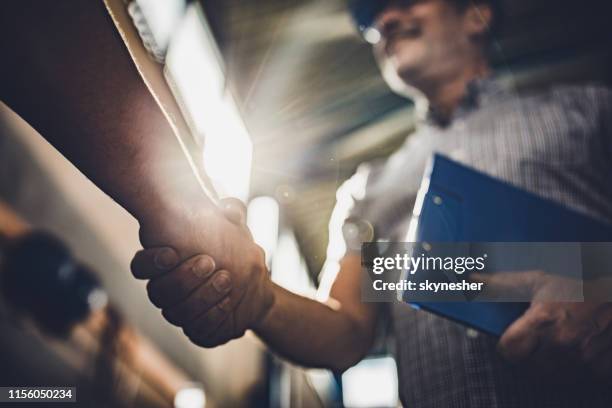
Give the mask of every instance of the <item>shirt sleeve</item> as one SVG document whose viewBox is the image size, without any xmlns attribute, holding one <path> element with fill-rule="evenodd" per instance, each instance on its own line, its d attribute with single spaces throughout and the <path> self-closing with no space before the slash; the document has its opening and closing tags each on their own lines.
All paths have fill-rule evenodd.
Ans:
<svg viewBox="0 0 612 408">
<path fill-rule="evenodd" d="M 327 250 L 326 260 L 320 275 L 319 297 L 322 301 L 328 294 L 339 270 L 340 260 L 349 253 L 359 254 L 362 242 L 369 240 L 368 232 L 369 228 L 360 221 L 364 218 L 366 207 L 366 190 L 372 167 L 368 164 L 361 164 L 353 176 L 344 182 L 336 192 L 336 203 L 330 219 L 329 228 L 329 242 Z"/>
</svg>

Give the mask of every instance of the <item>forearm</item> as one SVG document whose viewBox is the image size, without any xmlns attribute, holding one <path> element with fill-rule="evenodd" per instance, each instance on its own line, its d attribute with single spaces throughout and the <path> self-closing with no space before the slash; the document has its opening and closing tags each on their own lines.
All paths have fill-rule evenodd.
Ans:
<svg viewBox="0 0 612 408">
<path fill-rule="evenodd" d="M 242 273 L 249 266 L 250 243 L 239 230 L 221 217 L 218 210 L 205 195 L 183 152 L 170 124 L 143 82 L 101 1 L 52 1 L 21 0 L 0 3 L 0 50 L 5 58 L 0 66 L 0 97 L 36 129 L 81 171 L 135 217 L 141 225 L 141 242 L 146 247 L 169 245 L 177 250 L 182 260 L 201 252 L 211 254 L 219 267 Z"/>
<path fill-rule="evenodd" d="M 326 304 L 294 294 L 274 284 L 274 303 L 265 317 L 257 326 L 254 331 L 274 352 L 298 364 L 306 366 L 328 368 L 338 372 L 345 370 L 359 361 L 369 351 L 374 335 L 373 325 L 362 324 L 345 311 L 340 303 L 331 301 Z"/>
<path fill-rule="evenodd" d="M 102 1 L 48 1 L 6 1 L 0 7 L 3 56 L 1 98 L 27 121 L 96 184 L 141 221 L 155 217 L 160 210 L 176 202 L 206 201 L 167 120 L 138 74 L 120 38 L 105 11 Z"/>
</svg>

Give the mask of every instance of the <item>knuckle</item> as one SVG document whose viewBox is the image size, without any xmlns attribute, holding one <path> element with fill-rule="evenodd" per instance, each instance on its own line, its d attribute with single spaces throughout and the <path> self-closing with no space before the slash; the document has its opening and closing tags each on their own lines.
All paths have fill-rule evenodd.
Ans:
<svg viewBox="0 0 612 408">
<path fill-rule="evenodd" d="M 162 310 L 162 315 L 166 321 L 175 326 L 179 327 L 183 326 L 184 322 L 183 319 L 181 319 L 180 315 L 169 309 L 166 309 Z"/>
<path fill-rule="evenodd" d="M 149 281 L 146 287 L 148 296 L 150 300 L 153 305 L 159 308 L 161 308 L 161 300 L 155 285 L 153 281 Z"/>
<path fill-rule="evenodd" d="M 147 228 L 141 224 L 140 223 L 138 233 L 139 241 L 145 246 L 144 244 L 148 241 L 148 236 L 149 238 L 150 234 Z"/>
<path fill-rule="evenodd" d="M 183 332 L 187 337 L 191 339 L 194 338 L 199 338 L 202 336 L 199 336 L 197 330 L 195 326 L 191 324 L 190 324 L 183 326 Z"/>
<path fill-rule="evenodd" d="M 217 346 L 226 344 L 232 340 L 237 339 L 243 337 L 246 332 L 246 330 L 238 330 L 238 331 L 231 333 L 226 333 L 222 336 L 220 338 L 216 339 L 216 344 Z"/>
<path fill-rule="evenodd" d="M 137 252 L 131 260 L 130 263 L 130 270 L 134 276 L 137 276 L 137 258 L 139 253 Z"/>
<path fill-rule="evenodd" d="M 253 249 L 250 253 L 249 263 L 250 269 L 249 267 L 249 272 L 251 276 L 257 276 L 265 271 L 265 252 L 258 244 L 253 244 Z"/>
<path fill-rule="evenodd" d="M 216 339 L 213 346 L 211 347 L 215 347 L 227 344 L 227 343 L 236 338 L 237 337 L 223 337 L 225 338 Z"/>
<path fill-rule="evenodd" d="M 206 338 L 190 338 L 191 341 L 195 344 L 200 347 L 207 348 L 213 348 L 217 346 L 223 344 L 218 342 L 213 339 L 204 337 Z"/>
<path fill-rule="evenodd" d="M 264 249 L 260 246 L 256 244 L 256 260 L 259 265 L 264 264 L 265 262 L 265 253 Z"/>
<path fill-rule="evenodd" d="M 199 335 L 189 330 L 184 329 L 183 331 L 190 341 L 196 345 L 200 347 L 207 348 L 211 348 L 215 347 L 219 344 L 217 340 L 212 336 Z"/>
<path fill-rule="evenodd" d="M 552 310 L 548 308 L 544 307 L 540 307 L 534 311 L 534 323 L 538 326 L 544 326 L 549 324 L 557 320 L 556 313 Z"/>
<path fill-rule="evenodd" d="M 135 254 L 130 263 L 130 268 L 131 272 L 135 278 L 140 279 L 144 276 L 141 265 L 142 251 L 140 251 Z"/>
<path fill-rule="evenodd" d="M 225 294 L 230 291 L 232 286 L 232 282 L 231 277 L 229 272 L 225 270 L 220 270 L 214 277 L 212 281 L 212 285 L 216 294 L 210 298 L 206 300 L 209 304 L 215 303 L 218 298 L 218 294 Z"/>
<path fill-rule="evenodd" d="M 502 338 L 498 344 L 497 349 L 501 356 L 508 361 L 515 363 L 517 363 L 523 360 L 525 354 L 524 347 L 520 346 L 527 341 L 526 333 L 522 332 L 514 335 L 512 337 Z"/>
</svg>

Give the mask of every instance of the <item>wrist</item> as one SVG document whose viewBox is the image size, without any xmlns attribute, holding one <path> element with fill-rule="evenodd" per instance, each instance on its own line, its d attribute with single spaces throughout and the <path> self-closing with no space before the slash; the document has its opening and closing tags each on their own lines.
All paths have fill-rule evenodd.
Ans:
<svg viewBox="0 0 612 408">
<path fill-rule="evenodd" d="M 201 191 L 200 194 L 168 194 L 162 197 L 157 195 L 149 200 L 150 204 L 144 212 L 137 215 L 140 227 L 140 241 L 144 248 L 159 246 L 173 246 L 180 243 L 185 236 L 190 232 L 199 219 L 203 217 L 207 211 L 215 211 L 216 207 Z"/>
<path fill-rule="evenodd" d="M 278 306 L 281 290 L 280 286 L 276 285 L 268 276 L 265 285 L 266 285 L 262 311 L 257 319 L 253 323 L 251 328 L 257 335 L 261 335 L 270 325 L 274 318 L 274 311 Z"/>
</svg>

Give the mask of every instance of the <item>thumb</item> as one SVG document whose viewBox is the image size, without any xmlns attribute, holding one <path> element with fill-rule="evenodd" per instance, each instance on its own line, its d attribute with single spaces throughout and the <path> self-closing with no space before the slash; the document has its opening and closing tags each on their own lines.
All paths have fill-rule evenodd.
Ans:
<svg viewBox="0 0 612 408">
<path fill-rule="evenodd" d="M 180 261 L 178 253 L 172 247 L 155 247 L 153 248 L 145 249 L 138 251 L 132 260 L 130 267 L 135 278 L 140 279 L 152 279 L 174 268 Z"/>
<path fill-rule="evenodd" d="M 526 359 L 537 349 L 540 344 L 543 333 L 548 322 L 542 313 L 538 313 L 538 306 L 532 306 L 526 312 L 509 326 L 500 338 L 497 348 L 501 355 L 510 362 L 520 362 Z"/>
</svg>

